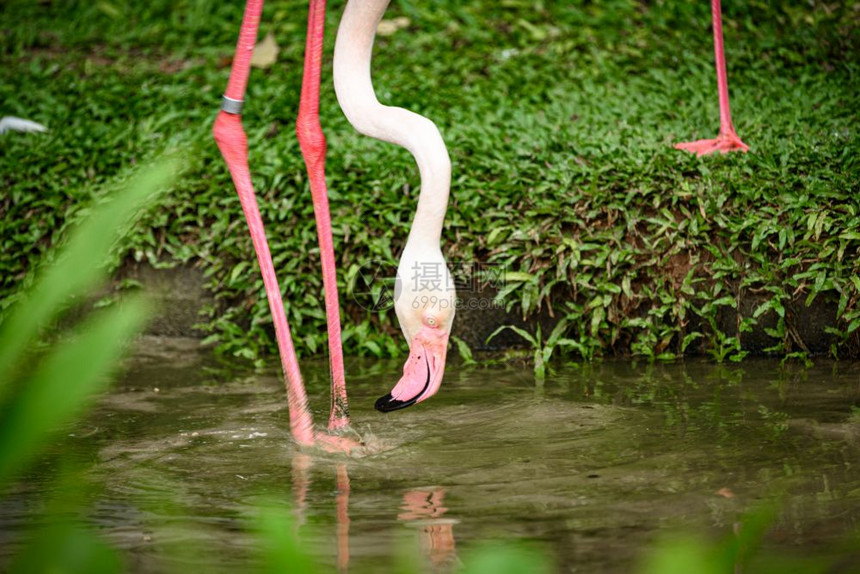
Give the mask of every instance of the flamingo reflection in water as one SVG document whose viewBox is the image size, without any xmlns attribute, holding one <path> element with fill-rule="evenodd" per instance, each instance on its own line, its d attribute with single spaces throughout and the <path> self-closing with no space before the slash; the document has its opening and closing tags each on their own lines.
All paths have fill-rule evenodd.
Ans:
<svg viewBox="0 0 860 574">
<path fill-rule="evenodd" d="M 404 494 L 402 507 L 403 512 L 398 515 L 398 519 L 408 525 L 416 528 L 422 553 L 437 571 L 444 571 L 457 564 L 457 559 L 453 527 L 458 521 L 444 516 L 448 509 L 443 504 L 446 489 L 440 487 L 426 488 L 411 490 Z"/>
<path fill-rule="evenodd" d="M 398 520 L 405 525 L 415 529 L 418 547 L 422 556 L 435 572 L 449 571 L 458 564 L 453 527 L 458 521 L 445 515 L 449 509 L 443 505 L 446 491 L 443 487 L 424 487 L 410 490 L 404 493 Z M 335 509 L 336 514 L 337 564 L 339 572 L 347 572 L 350 564 L 350 548 L 349 539 L 350 531 L 349 500 L 351 491 L 347 463 L 341 462 L 335 464 L 336 482 Z M 292 490 L 295 516 L 296 534 L 300 535 L 301 526 L 305 524 L 308 507 L 308 494 L 312 485 L 311 473 L 314 459 L 306 453 L 297 453 L 292 460 Z"/>
</svg>

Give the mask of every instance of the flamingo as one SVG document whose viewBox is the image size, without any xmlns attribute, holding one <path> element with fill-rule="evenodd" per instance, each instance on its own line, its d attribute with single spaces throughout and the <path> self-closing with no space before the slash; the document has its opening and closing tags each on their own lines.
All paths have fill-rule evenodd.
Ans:
<svg viewBox="0 0 860 574">
<path fill-rule="evenodd" d="M 402 146 L 411 152 L 417 163 L 421 178 L 421 187 L 415 215 L 398 267 L 395 285 L 395 311 L 411 350 L 402 377 L 390 393 L 380 398 L 375 405 L 378 410 L 387 412 L 404 408 L 427 399 L 438 391 L 444 371 L 448 340 L 454 316 L 455 296 L 451 275 L 441 251 L 441 234 L 448 201 L 451 176 L 451 165 L 447 149 L 435 124 L 427 118 L 401 108 L 385 106 L 378 102 L 371 83 L 370 64 L 375 33 L 390 0 L 348 1 L 341 21 L 335 45 L 333 66 L 335 91 L 340 105 L 350 123 L 362 134 Z"/>
<path fill-rule="evenodd" d="M 421 187 L 415 217 L 399 262 L 395 286 L 395 311 L 410 348 L 402 376 L 390 392 L 377 400 L 374 407 L 383 412 L 398 410 L 426 400 L 438 391 L 444 374 L 447 349 L 455 308 L 455 296 L 451 275 L 441 251 L 441 231 L 447 207 L 451 176 L 451 165 L 446 146 L 434 122 L 405 109 L 382 105 L 376 98 L 371 80 L 370 65 L 375 32 L 390 0 L 352 0 L 347 3 L 337 34 L 334 55 L 334 83 L 337 100 L 350 123 L 362 134 L 402 146 L 412 154 L 420 171 Z M 331 372 L 331 403 L 327 432 L 315 431 L 278 284 L 250 177 L 246 136 L 241 124 L 241 113 L 264 0 L 247 0 L 229 80 L 212 132 L 231 174 L 248 224 L 273 319 L 287 393 L 292 437 L 299 445 L 349 453 L 366 446 L 344 433 L 349 427 L 349 412 L 344 371 L 336 274 L 325 173 L 326 141 L 319 120 L 319 94 L 326 0 L 310 0 L 303 78 L 296 131 L 308 173 L 317 227 L 322 268 Z M 711 0 L 721 123 L 718 138 L 678 144 L 674 147 L 700 154 L 748 149 L 732 127 L 724 58 L 720 0 Z"/>
<path fill-rule="evenodd" d="M 728 86 L 723 40 L 721 10 L 721 0 L 712 0 L 711 4 L 712 12 L 712 20 L 720 117 L 720 129 L 717 137 L 713 139 L 705 139 L 689 142 L 674 144 L 676 149 L 688 151 L 700 156 L 716 152 L 725 153 L 732 151 L 740 151 L 745 152 L 750 149 L 738 136 L 732 122 L 729 103 Z"/>
<path fill-rule="evenodd" d="M 385 412 L 401 409 L 427 399 L 439 390 L 444 372 L 448 340 L 454 316 L 455 295 L 450 273 L 440 250 L 442 225 L 447 207 L 451 174 L 450 159 L 440 133 L 431 120 L 403 109 L 380 105 L 375 96 L 370 78 L 370 61 L 375 31 L 390 0 L 349 1 L 340 24 L 335 48 L 334 79 L 338 101 L 349 121 L 359 132 L 403 146 L 411 152 L 420 168 L 421 186 L 416 215 L 399 262 L 395 287 L 395 311 L 411 349 L 400 379 L 391 391 L 376 402 L 376 409 Z M 362 442 L 348 435 L 349 413 L 344 372 L 335 264 L 325 174 L 326 141 L 319 122 L 319 93 L 326 0 L 309 0 L 309 14 L 303 77 L 296 131 L 308 173 L 313 202 L 321 256 L 331 371 L 331 403 L 327 432 L 315 430 L 260 213 L 250 178 L 246 136 L 240 119 L 264 0 L 247 0 L 229 80 L 212 133 L 234 182 L 251 235 L 273 319 L 287 392 L 291 434 L 298 445 L 351 454 L 366 448 Z"/>
</svg>

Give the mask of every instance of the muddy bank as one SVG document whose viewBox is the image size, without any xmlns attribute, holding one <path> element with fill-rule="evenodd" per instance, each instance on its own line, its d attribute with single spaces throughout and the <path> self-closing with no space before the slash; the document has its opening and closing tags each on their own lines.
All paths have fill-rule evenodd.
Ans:
<svg viewBox="0 0 860 574">
<path fill-rule="evenodd" d="M 116 283 L 132 281 L 151 295 L 157 303 L 158 311 L 146 330 L 147 334 L 160 336 L 204 338 L 205 334 L 197 325 L 202 321 L 201 310 L 215 303 L 215 297 L 205 288 L 206 280 L 202 270 L 191 266 L 179 266 L 167 269 L 157 269 L 147 264 L 133 263 L 123 267 L 117 275 Z M 545 336 L 560 318 L 545 308 L 539 313 L 525 319 L 515 311 L 507 312 L 502 305 L 491 304 L 496 292 L 489 288 L 479 292 L 467 292 L 462 295 L 452 334 L 467 342 L 472 349 L 482 351 L 497 351 L 521 347 L 525 344 L 522 338 L 511 330 L 504 330 L 487 342 L 491 334 L 503 325 L 513 325 L 534 333 L 539 325 Z M 819 297 L 807 308 L 803 296 L 799 296 L 786 306 L 786 330 L 792 348 L 815 355 L 828 353 L 832 344 L 839 342 L 827 329 L 836 327 L 837 301 Z M 743 350 L 753 355 L 763 355 L 779 341 L 767 333 L 776 329 L 778 317 L 772 309 L 757 318 L 757 324 L 750 330 L 740 333 L 741 317 L 751 317 L 764 299 L 754 294 L 741 295 L 737 309 L 724 309 L 717 315 L 717 325 L 726 335 L 739 337 Z M 697 355 L 707 353 L 703 346 L 690 345 L 686 354 Z M 860 357 L 860 343 L 848 347 L 850 358 Z M 687 327 L 687 333 L 705 328 L 692 321 Z M 345 300 L 345 306 L 354 305 L 353 301 Z"/>
</svg>

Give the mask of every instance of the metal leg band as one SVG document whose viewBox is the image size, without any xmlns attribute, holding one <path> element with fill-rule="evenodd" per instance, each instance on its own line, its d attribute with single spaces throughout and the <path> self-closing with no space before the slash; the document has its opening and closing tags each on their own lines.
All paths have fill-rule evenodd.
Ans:
<svg viewBox="0 0 860 574">
<path fill-rule="evenodd" d="M 221 106 L 221 110 L 227 113 L 236 115 L 240 115 L 243 109 L 244 101 L 230 98 L 225 95 L 222 100 Z"/>
</svg>

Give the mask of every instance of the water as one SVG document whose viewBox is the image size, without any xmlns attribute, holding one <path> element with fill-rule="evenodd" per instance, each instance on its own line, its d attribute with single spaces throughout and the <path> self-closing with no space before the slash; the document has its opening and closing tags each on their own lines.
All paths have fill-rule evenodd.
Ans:
<svg viewBox="0 0 860 574">
<path fill-rule="evenodd" d="M 616 362 L 558 370 L 540 387 L 526 366 L 450 367 L 439 395 L 419 406 L 385 415 L 372 410 L 373 401 L 397 380 L 401 365 L 394 361 L 352 361 L 347 367 L 352 416 L 358 432 L 374 435 L 386 448 L 378 455 L 352 460 L 297 452 L 290 442 L 283 386 L 276 370 L 262 373 L 224 371 L 187 343 L 147 339 L 114 389 L 101 399 L 86 423 L 75 427 L 50 451 L 72 458 L 98 488 L 89 493 L 90 519 L 104 537 L 123 550 L 128 566 L 135 571 L 163 571 L 163 565 L 239 571 L 253 560 L 255 540 L 246 529 L 261 501 L 285 502 L 293 508 L 301 541 L 322 564 L 376 572 L 404 553 L 436 566 L 456 564 L 469 549 L 486 540 L 527 540 L 556 557 L 561 572 L 629 572 L 657 536 L 673 528 L 710 534 L 730 532 L 740 513 L 775 493 L 783 493 L 782 509 L 764 544 L 767 549 L 800 556 L 831 556 L 857 527 L 860 516 L 860 422 L 851 405 L 860 405 L 860 365 L 822 362 L 810 369 L 781 367 L 774 361 L 749 361 L 740 366 L 720 366 L 699 360 L 674 365 Z M 47 492 L 58 458 L 48 456 L 0 507 L 1 557 L 8 559 L 40 519 L 38 497 Z M 318 423 L 328 418 L 327 364 L 304 360 L 303 369 Z"/>
</svg>

